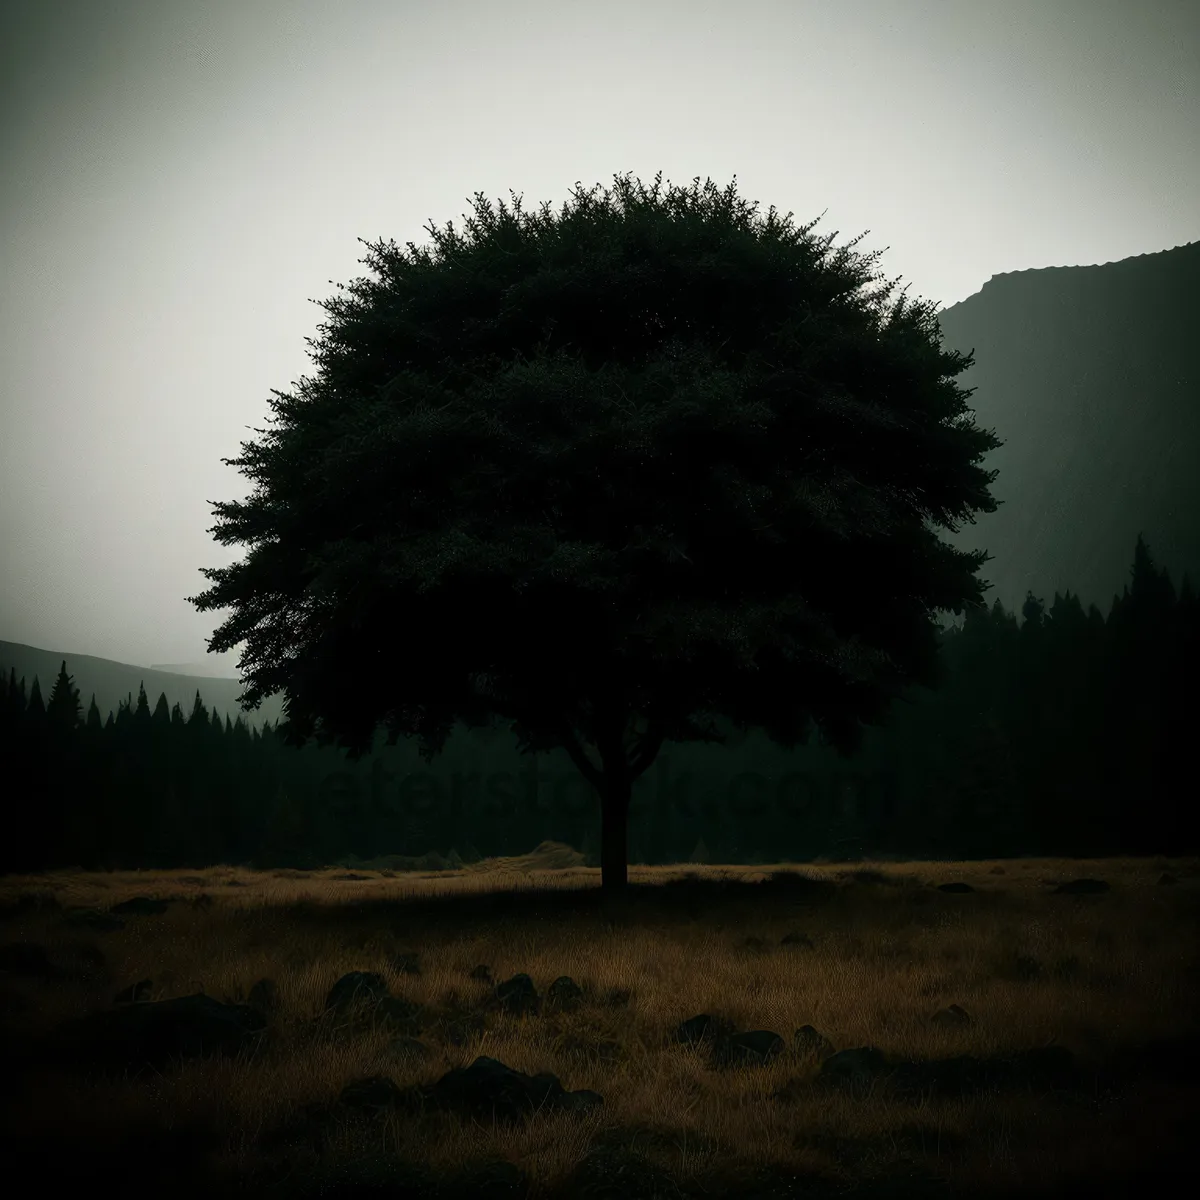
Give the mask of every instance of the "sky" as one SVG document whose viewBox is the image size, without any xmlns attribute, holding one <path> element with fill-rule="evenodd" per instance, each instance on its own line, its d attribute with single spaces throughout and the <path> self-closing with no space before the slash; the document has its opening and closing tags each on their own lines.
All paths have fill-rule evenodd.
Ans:
<svg viewBox="0 0 1200 1200">
<path fill-rule="evenodd" d="M 0 616 L 0 640 L 143 665 L 197 663 L 235 677 L 238 653 L 207 655 L 206 644 L 229 610 L 200 613 L 186 600 L 211 586 L 198 571 L 243 560 L 249 548 L 214 541 L 212 502 L 247 499 L 252 481 L 222 461 L 271 426 L 268 397 L 318 373 L 308 353 L 337 284 L 371 276 L 359 238 L 431 246 L 428 224 L 461 230 L 475 193 L 559 213 L 577 184 L 612 188 L 615 173 L 687 187 L 696 175 L 785 214 L 799 227 L 826 212 L 812 234 L 882 254 L 873 271 L 944 308 L 975 294 L 992 275 L 1033 268 L 1106 263 L 1195 241 L 1200 180 L 1200 6 L 1193 0 L 675 0 L 513 0 L 500 4 L 477 0 L 0 0 Z"/>
</svg>

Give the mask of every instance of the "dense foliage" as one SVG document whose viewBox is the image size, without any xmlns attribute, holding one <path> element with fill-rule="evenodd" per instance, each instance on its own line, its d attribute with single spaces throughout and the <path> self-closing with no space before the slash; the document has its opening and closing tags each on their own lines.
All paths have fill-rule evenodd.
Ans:
<svg viewBox="0 0 1200 1200">
<path fill-rule="evenodd" d="M 248 501 L 214 505 L 218 541 L 250 546 L 245 561 L 204 572 L 214 586 L 192 601 L 202 610 L 233 609 L 209 643 L 214 652 L 245 643 L 246 704 L 283 690 L 289 744 L 333 743 L 364 755 L 381 725 L 394 738 L 416 736 L 430 761 L 455 726 L 505 718 L 523 750 L 563 747 L 594 790 L 601 809 L 604 887 L 623 885 L 631 788 L 667 743 L 713 742 L 715 717 L 760 730 L 784 749 L 817 739 L 850 758 L 907 687 L 938 682 L 936 613 L 980 603 L 983 553 L 958 551 L 937 534 L 996 506 L 980 461 L 1000 440 L 975 426 L 955 378 L 972 359 L 942 349 L 933 306 L 862 293 L 871 262 L 770 214 L 761 222 L 732 186 L 660 190 L 661 175 L 650 191 L 618 176 L 615 195 L 580 192 L 559 217 L 493 210 L 479 193 L 468 239 L 432 228 L 438 252 L 378 245 L 368 260 L 378 275 L 323 306 L 334 316 L 315 355 L 321 373 L 273 402 L 278 426 L 235 461 L 258 486 Z"/>
</svg>

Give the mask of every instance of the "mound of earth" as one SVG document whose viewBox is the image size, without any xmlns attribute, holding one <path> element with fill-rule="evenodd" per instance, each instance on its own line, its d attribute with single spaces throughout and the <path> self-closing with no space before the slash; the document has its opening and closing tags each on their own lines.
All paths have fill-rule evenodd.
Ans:
<svg viewBox="0 0 1200 1200">
<path fill-rule="evenodd" d="M 493 866 L 523 871 L 546 870 L 566 870 L 581 869 L 586 866 L 584 855 L 566 844 L 549 840 L 541 842 L 530 854 L 492 860 Z"/>
</svg>

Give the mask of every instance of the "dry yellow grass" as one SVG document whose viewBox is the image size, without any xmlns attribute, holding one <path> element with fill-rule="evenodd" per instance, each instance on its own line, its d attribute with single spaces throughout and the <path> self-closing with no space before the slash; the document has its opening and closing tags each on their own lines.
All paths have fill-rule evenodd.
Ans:
<svg viewBox="0 0 1200 1200">
<path fill-rule="evenodd" d="M 119 1127 L 147 1118 L 210 1122 L 223 1134 L 222 1162 L 243 1171 L 261 1162 L 258 1139 L 310 1101 L 333 1101 L 348 1081 L 385 1073 L 402 1086 L 430 1082 L 485 1053 L 529 1074 L 550 1070 L 568 1090 L 595 1089 L 606 1103 L 589 1116 L 540 1114 L 517 1130 L 479 1126 L 445 1114 L 418 1119 L 396 1113 L 366 1127 L 348 1120 L 338 1130 L 329 1153 L 350 1155 L 370 1145 L 447 1170 L 472 1159 L 504 1158 L 531 1175 L 541 1195 L 553 1189 L 598 1138 L 620 1139 L 682 1179 L 776 1163 L 861 1177 L 905 1156 L 968 1187 L 1123 1168 L 1143 1155 L 1181 1104 L 1177 1087 L 1148 1083 L 1117 1104 L 1081 1106 L 1077 1097 L 1003 1093 L 904 1104 L 881 1096 L 837 1096 L 805 1088 L 820 1064 L 784 1059 L 762 1068 L 715 1072 L 701 1053 L 661 1043 L 682 1020 L 703 1012 L 728 1018 L 738 1030 L 771 1029 L 790 1045 L 793 1030 L 810 1023 L 841 1049 L 873 1044 L 890 1057 L 912 1059 L 994 1054 L 1058 1042 L 1090 1063 L 1121 1046 L 1194 1029 L 1199 859 L 1030 860 L 630 868 L 630 882 L 661 884 L 687 874 L 753 882 L 781 869 L 838 882 L 829 903 L 803 904 L 737 888 L 662 912 L 648 895 L 619 912 L 557 908 L 554 892 L 599 888 L 599 872 L 545 846 L 542 853 L 448 872 L 390 875 L 356 866 L 360 880 L 335 880 L 344 870 L 262 872 L 222 866 L 200 871 L 56 873 L 0 879 L 0 903 L 17 893 L 50 892 L 62 905 L 106 906 L 135 895 L 213 897 L 207 911 L 184 904 L 102 934 L 65 933 L 59 913 L 28 913 L 8 922 L 2 940 L 33 940 L 65 955 L 80 940 L 102 945 L 109 973 L 92 983 L 9 984 L 33 1002 L 23 1021 L 30 1032 L 111 1002 L 117 988 L 150 977 L 156 1001 L 202 989 L 218 999 L 240 999 L 264 975 L 278 984 L 281 1006 L 269 1045 L 254 1059 L 190 1062 L 162 1076 L 67 1086 L 48 1076 L 15 1116 L 26 1130 Z M 378 971 L 396 994 L 436 1009 L 477 1006 L 487 989 L 467 975 L 484 962 L 497 982 L 526 971 L 541 995 L 557 976 L 568 975 L 593 995 L 626 988 L 629 1005 L 528 1018 L 495 1016 L 482 1040 L 461 1048 L 426 1039 L 435 1053 L 425 1064 L 401 1065 L 387 1059 L 388 1032 L 312 1040 L 304 1031 L 338 978 L 351 970 Z M 496 892 L 541 892 L 537 913 L 506 917 L 491 902 Z M 1049 885 L 1083 876 L 1106 879 L 1113 891 L 1099 896 L 1051 895 Z M 440 920 L 405 903 L 459 895 L 480 899 Z M 931 1025 L 932 1013 L 954 1002 L 973 1017 L 964 1030 Z M 607 1040 L 623 1048 L 617 1062 L 587 1060 L 571 1048 Z M 420 954 L 421 975 L 396 973 L 388 959 L 402 950 Z M 807 934 L 815 945 L 801 953 L 780 952 L 779 941 L 790 930 Z M 930 885 L 959 879 L 979 889 L 974 895 L 939 894 Z M 1034 979 L 1012 968 L 1021 956 L 1042 968 Z M 787 1104 L 769 1097 L 790 1082 L 795 1092 Z M 772 949 L 754 953 L 740 943 L 761 937 Z M 1163 870 L 1180 879 L 1176 887 L 1155 886 Z M 852 873 L 870 871 L 882 882 L 856 882 Z"/>
</svg>

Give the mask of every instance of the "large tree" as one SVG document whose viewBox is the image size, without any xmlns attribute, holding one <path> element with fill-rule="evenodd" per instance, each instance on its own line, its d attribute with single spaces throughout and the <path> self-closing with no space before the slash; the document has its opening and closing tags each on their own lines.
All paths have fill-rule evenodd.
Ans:
<svg viewBox="0 0 1200 1200">
<path fill-rule="evenodd" d="M 335 319 L 314 355 L 322 373 L 270 402 L 280 426 L 230 461 L 258 483 L 248 502 L 215 504 L 217 540 L 254 546 L 243 563 L 202 572 L 216 584 L 192 602 L 200 609 L 234 608 L 208 644 L 216 653 L 245 641 L 246 709 L 283 690 L 288 745 L 336 743 L 356 759 L 372 748 L 376 730 L 418 737 L 425 762 L 440 752 L 456 721 L 474 729 L 497 717 L 510 722 L 522 754 L 563 747 L 598 793 L 604 892 L 624 889 L 630 787 L 667 741 L 722 742 L 715 720 L 761 730 L 788 749 L 817 736 L 847 757 L 909 685 L 941 683 L 935 612 L 981 603 L 983 552 L 957 552 L 936 534 L 995 506 L 979 459 L 1000 440 L 974 426 L 954 377 L 974 359 L 943 351 L 931 306 L 860 294 L 872 261 L 811 237 L 771 210 L 764 223 L 731 186 L 660 190 L 661 173 L 651 189 L 615 176 L 616 194 L 579 190 L 556 221 L 547 202 L 536 217 L 477 196 L 467 238 L 429 225 L 438 251 L 367 243 L 377 280 L 360 279 L 323 306 Z"/>
</svg>

